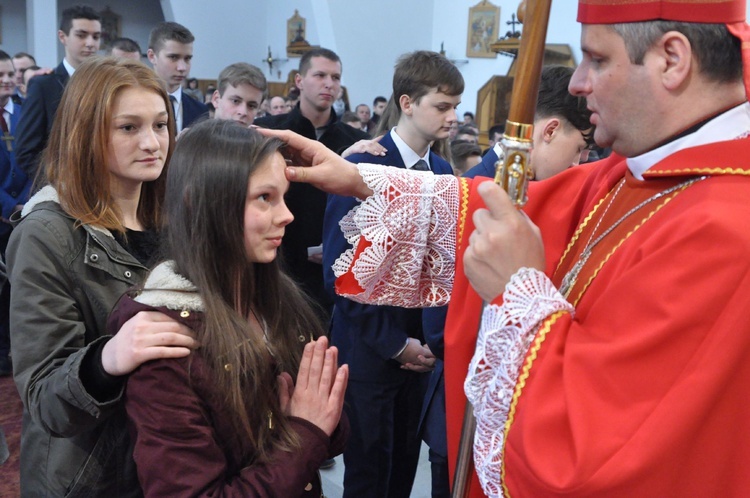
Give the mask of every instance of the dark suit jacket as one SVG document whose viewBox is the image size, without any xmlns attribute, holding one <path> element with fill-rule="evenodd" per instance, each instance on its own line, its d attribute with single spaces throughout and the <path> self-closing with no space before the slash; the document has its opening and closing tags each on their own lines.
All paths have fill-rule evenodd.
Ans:
<svg viewBox="0 0 750 498">
<path fill-rule="evenodd" d="M 208 117 L 208 107 L 183 91 L 182 94 L 182 100 L 183 120 L 182 127 L 183 129 L 188 127 L 197 120 L 203 117 Z"/>
<path fill-rule="evenodd" d="M 468 178 L 472 178 L 479 176 L 494 178 L 495 174 L 495 164 L 498 159 L 498 157 L 493 148 L 488 150 L 486 154 L 483 157 L 481 162 L 466 172 L 461 176 Z"/>
<path fill-rule="evenodd" d="M 307 293 L 317 301 L 326 311 L 323 318 L 327 320 L 333 302 L 323 288 L 323 270 L 319 264 L 308 261 L 307 247 L 319 246 L 322 242 L 323 220 L 326 207 L 326 194 L 310 185 L 299 183 L 292 183 L 286 197 L 287 205 L 294 216 L 294 221 L 287 228 L 281 248 L 285 263 L 291 274 Z M 301 114 L 298 104 L 290 113 L 260 118 L 253 123 L 259 126 L 274 129 L 284 129 L 293 131 L 309 139 L 316 140 L 316 133 L 313 124 Z M 329 149 L 339 153 L 358 141 L 367 138 L 366 134 L 338 121 L 335 113 L 331 108 L 331 117 L 328 128 L 319 141 Z"/>
<path fill-rule="evenodd" d="M 364 305 L 336 296 L 331 328 L 331 342 L 339 348 L 339 362 L 349 364 L 350 378 L 362 381 L 393 380 L 410 373 L 401 369 L 399 362 L 389 359 L 404 346 L 407 337 L 415 337 L 423 341 L 422 320 L 422 310 L 383 306 Z M 326 210 L 324 226 L 324 271 L 326 288 L 333 294 L 335 277 L 330 265 L 349 247 L 338 224 L 345 214 L 359 203 L 355 198 L 330 195 Z M 356 163 L 362 162 L 394 166 L 404 168 L 404 163 L 390 134 L 386 134 L 380 142 L 388 151 L 385 156 L 373 156 L 369 154 L 354 154 L 346 159 Z M 436 174 L 453 174 L 449 163 L 432 152 L 430 158 L 431 169 Z"/>
<path fill-rule="evenodd" d="M 8 220 L 16 205 L 25 203 L 28 197 L 30 186 L 26 173 L 18 167 L 15 155 L 15 150 L 9 152 L 5 142 L 0 143 L 0 206 L 2 217 Z M 19 120 L 22 113 L 22 107 L 14 102 L 14 111 L 11 115 L 10 129 L 13 134 L 17 129 Z M 0 223 L 0 235 L 9 232 L 11 227 L 8 223 Z M 12 149 L 16 145 L 12 143 Z"/>
<path fill-rule="evenodd" d="M 444 372 L 444 329 L 448 306 L 423 309 L 422 319 L 425 341 L 438 359 L 435 365 L 435 369 L 431 372 L 420 417 L 420 433 L 422 438 L 432 451 L 447 458 L 446 414 L 445 407 Z"/>
<path fill-rule="evenodd" d="M 31 181 L 36 177 L 41 152 L 45 148 L 64 89 L 69 79 L 69 75 L 62 62 L 55 69 L 53 73 L 34 77 L 30 82 L 27 91 L 27 97 L 24 103 L 22 116 L 15 135 L 16 160 L 20 168 L 25 171 Z"/>
</svg>

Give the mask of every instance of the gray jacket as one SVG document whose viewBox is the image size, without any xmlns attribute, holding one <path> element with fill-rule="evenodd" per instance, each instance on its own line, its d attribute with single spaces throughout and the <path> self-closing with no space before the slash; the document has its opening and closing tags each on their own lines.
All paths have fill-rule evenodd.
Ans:
<svg viewBox="0 0 750 498">
<path fill-rule="evenodd" d="M 46 186 L 26 204 L 20 224 L 13 231 L 7 250 L 8 272 L 12 287 L 10 320 L 14 377 L 24 405 L 21 451 L 21 496 L 140 496 L 129 443 L 121 387 L 110 399 L 96 400 L 84 386 L 86 372 L 81 369 L 85 356 L 112 336 L 105 336 L 107 316 L 122 294 L 145 278 L 148 270 L 125 250 L 106 229 L 85 225 L 75 228 L 76 221 L 61 209 L 56 190 Z"/>
</svg>

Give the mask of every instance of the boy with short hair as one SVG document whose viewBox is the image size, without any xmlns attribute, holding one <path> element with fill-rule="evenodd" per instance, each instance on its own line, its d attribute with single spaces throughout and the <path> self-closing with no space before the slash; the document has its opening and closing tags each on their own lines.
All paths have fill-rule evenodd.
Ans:
<svg viewBox="0 0 750 498">
<path fill-rule="evenodd" d="M 123 37 L 113 40 L 107 54 L 116 57 L 137 60 L 141 61 L 141 49 L 139 44 L 135 40 Z"/>
<path fill-rule="evenodd" d="M 422 310 L 363 305 L 336 295 L 331 328 L 331 342 L 339 348 L 341 362 L 350 365 L 350 379 L 346 394 L 347 412 L 351 426 L 350 442 L 345 453 L 344 496 L 379 496 L 408 497 L 412 487 L 421 445 L 418 428 L 429 372 L 434 366 L 434 355 L 423 343 Z M 380 142 L 387 150 L 386 155 L 354 154 L 347 157 L 351 162 L 383 164 L 418 170 L 429 170 L 437 174 L 453 174 L 450 164 L 431 150 L 432 142 L 447 139 L 451 125 L 457 121 L 455 109 L 459 105 L 465 82 L 457 68 L 446 58 L 435 52 L 419 51 L 402 56 L 396 65 L 393 81 L 393 98 L 398 108 L 398 125 L 384 135 Z M 323 254 L 326 287 L 332 292 L 334 279 L 332 264 L 349 246 L 339 227 L 339 221 L 358 203 L 354 197 L 329 196 L 324 223 Z"/>
<path fill-rule="evenodd" d="M 195 121 L 208 113 L 207 107 L 182 91 L 182 83 L 189 75 L 193 54 L 193 43 L 195 38 L 188 28 L 174 22 L 161 22 L 154 27 L 150 34 L 147 56 L 155 71 L 166 84 L 168 93 L 173 104 L 178 133 Z"/>
<path fill-rule="evenodd" d="M 11 58 L 16 72 L 16 91 L 13 97 L 15 102 L 22 105 L 26 97 L 26 87 L 23 80 L 23 73 L 28 68 L 36 65 L 36 61 L 31 54 L 24 52 L 18 52 Z"/>
<path fill-rule="evenodd" d="M 586 161 L 589 150 L 593 145 L 593 127 L 590 121 L 591 111 L 587 109 L 586 99 L 569 93 L 568 88 L 574 69 L 563 66 L 545 66 L 542 71 L 533 126 L 533 148 L 530 159 L 530 167 L 534 179 L 541 180 L 549 178 L 570 167 Z M 481 163 L 467 172 L 464 176 L 469 177 L 480 176 L 495 177 L 495 164 L 502 153 L 499 143 L 486 153 Z"/>
<path fill-rule="evenodd" d="M 341 118 L 342 122 L 358 130 L 362 130 L 363 124 L 359 117 L 356 113 L 349 111 L 345 111 Z"/>
<path fill-rule="evenodd" d="M 221 71 L 217 83 L 218 88 L 213 92 L 212 103 L 215 108 L 214 117 L 218 119 L 232 120 L 245 126 L 251 125 L 261 106 L 267 86 L 267 81 L 260 69 L 252 65 L 242 62 L 229 65 Z"/>
<path fill-rule="evenodd" d="M 378 123 L 387 105 L 387 99 L 382 96 L 376 96 L 373 101 L 372 114 L 371 121 L 373 131 Z"/>
</svg>

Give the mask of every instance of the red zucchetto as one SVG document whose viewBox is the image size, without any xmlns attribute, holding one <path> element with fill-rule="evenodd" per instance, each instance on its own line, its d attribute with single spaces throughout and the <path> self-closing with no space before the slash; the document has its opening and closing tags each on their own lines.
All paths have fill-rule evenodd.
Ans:
<svg viewBox="0 0 750 498">
<path fill-rule="evenodd" d="M 658 20 L 664 20 L 703 23 L 723 23 L 730 24 L 745 21 L 746 0 L 592 0 L 579 0 L 578 21 L 585 24 L 606 24 Z"/>
</svg>

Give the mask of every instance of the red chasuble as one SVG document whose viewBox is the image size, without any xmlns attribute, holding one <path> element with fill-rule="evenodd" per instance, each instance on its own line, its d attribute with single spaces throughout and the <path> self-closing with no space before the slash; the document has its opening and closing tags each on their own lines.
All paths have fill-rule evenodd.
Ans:
<svg viewBox="0 0 750 498">
<path fill-rule="evenodd" d="M 744 429 L 750 417 L 750 359 L 750 139 L 746 138 L 684 149 L 653 165 L 639 182 L 627 170 L 624 157 L 613 156 L 596 164 L 580 166 L 531 187 L 526 212 L 542 231 L 547 259 L 545 272 L 559 288 L 566 274 L 590 251 L 567 296 L 576 313 L 556 312 L 541 323 L 521 368 L 504 428 L 502 490 L 509 496 L 631 497 L 636 496 L 744 496 L 750 488 L 750 430 Z M 482 303 L 463 274 L 462 257 L 473 229 L 471 214 L 483 205 L 475 189 L 481 181 L 463 180 L 449 195 L 457 196 L 455 276 L 445 334 L 445 375 L 449 462 L 454 469 L 465 403 L 463 385 L 475 347 Z M 350 270 L 337 280 L 337 292 L 356 295 L 363 292 Z M 392 292 L 401 303 L 429 303 L 431 287 L 420 284 L 413 300 Z M 472 496 L 483 495 L 475 477 L 471 486 Z M 369 244 L 360 238 L 354 260 Z M 443 211 L 433 220 L 454 220 Z M 385 192 L 388 203 L 397 190 Z"/>
<path fill-rule="evenodd" d="M 506 428 L 503 487 L 508 496 L 624 496 L 744 496 L 750 488 L 750 430 L 745 429 L 750 416 L 750 233 L 750 138 L 685 149 L 652 166 L 640 181 L 631 176 L 622 157 L 614 156 L 595 164 L 576 167 L 547 181 L 532 185 L 525 210 L 542 231 L 547 258 L 546 273 L 557 287 L 587 245 L 592 251 L 568 295 L 576 314 L 559 314 L 543 323 L 522 367 Z M 474 349 L 482 304 L 465 279 L 461 260 L 473 228 L 471 213 L 481 205 L 474 181 L 469 185 L 468 212 L 459 222 L 464 231 L 458 243 L 456 275 L 445 332 L 445 374 L 450 466 L 454 467 L 465 403 L 463 384 Z M 471 486 L 472 496 L 484 496 L 475 477 Z M 591 244 L 613 225 L 617 226 L 591 248 Z M 704 175 L 708 178 L 682 185 Z"/>
</svg>

